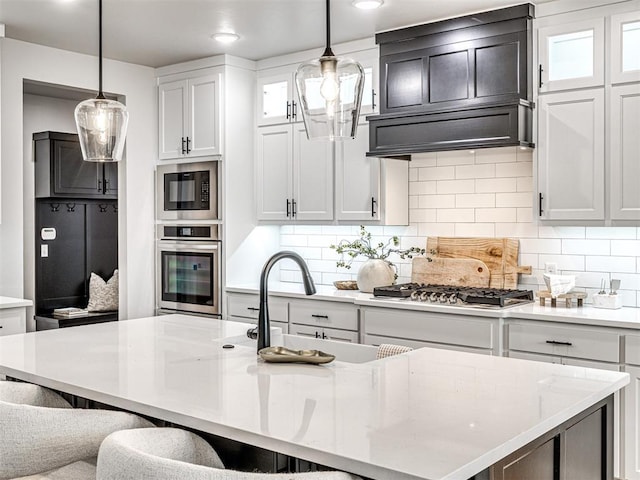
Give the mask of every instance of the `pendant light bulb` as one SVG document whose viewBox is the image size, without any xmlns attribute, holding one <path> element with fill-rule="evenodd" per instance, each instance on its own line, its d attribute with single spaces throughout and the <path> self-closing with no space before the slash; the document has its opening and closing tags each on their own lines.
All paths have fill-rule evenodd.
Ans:
<svg viewBox="0 0 640 480">
<path fill-rule="evenodd" d="M 337 61 L 335 57 L 329 57 L 327 60 L 320 59 L 322 78 L 320 89 L 320 93 L 326 102 L 333 102 L 338 98 L 340 87 L 338 82 L 336 69 Z"/>
<path fill-rule="evenodd" d="M 128 113 L 125 106 L 120 102 L 105 98 L 102 88 L 102 0 L 99 0 L 99 90 L 96 98 L 86 100 L 77 105 L 74 114 L 80 144 L 84 160 L 95 162 L 113 162 L 121 160 L 124 150 L 124 145 L 128 123 Z"/>
</svg>

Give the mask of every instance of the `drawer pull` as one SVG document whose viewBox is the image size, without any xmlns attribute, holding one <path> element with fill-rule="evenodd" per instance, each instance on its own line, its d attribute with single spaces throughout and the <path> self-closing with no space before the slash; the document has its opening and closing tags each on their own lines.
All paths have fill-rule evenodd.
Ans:
<svg viewBox="0 0 640 480">
<path fill-rule="evenodd" d="M 247 307 L 248 310 L 253 311 L 259 311 L 259 308 L 253 307 Z"/>
<path fill-rule="evenodd" d="M 324 315 L 312 314 L 311 316 L 314 318 L 320 318 L 327 319 L 329 318 L 328 315 Z"/>
<path fill-rule="evenodd" d="M 568 346 L 572 346 L 572 343 L 570 342 L 566 342 L 551 340 L 547 340 L 546 342 L 547 344 L 558 345 Z"/>
</svg>

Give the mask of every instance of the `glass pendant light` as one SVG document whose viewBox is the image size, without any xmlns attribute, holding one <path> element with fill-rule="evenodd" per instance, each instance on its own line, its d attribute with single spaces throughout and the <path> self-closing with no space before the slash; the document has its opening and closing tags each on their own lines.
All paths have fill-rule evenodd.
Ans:
<svg viewBox="0 0 640 480">
<path fill-rule="evenodd" d="M 355 138 L 364 84 L 364 70 L 360 64 L 350 59 L 336 57 L 330 47 L 330 0 L 326 0 L 326 48 L 320 58 L 300 65 L 296 72 L 296 85 L 302 107 L 303 117 L 308 139 L 325 139 L 332 140 L 348 138 Z"/>
<path fill-rule="evenodd" d="M 102 87 L 102 0 L 99 0 L 99 90 L 95 99 L 88 99 L 77 105 L 74 114 L 82 152 L 85 161 L 100 162 L 113 162 L 121 160 L 124 148 L 128 119 L 128 113 L 125 106 L 119 102 L 105 98 Z"/>
</svg>

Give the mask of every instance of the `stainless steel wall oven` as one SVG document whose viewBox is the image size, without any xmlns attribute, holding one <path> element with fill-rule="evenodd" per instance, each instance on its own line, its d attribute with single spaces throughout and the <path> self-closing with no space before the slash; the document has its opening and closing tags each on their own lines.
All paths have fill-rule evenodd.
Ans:
<svg viewBox="0 0 640 480">
<path fill-rule="evenodd" d="M 158 308 L 162 311 L 177 311 L 219 316 L 221 312 L 220 257 L 221 243 L 210 238 L 218 236 L 206 231 L 217 226 L 184 226 L 158 225 L 161 231 L 166 232 L 168 236 L 157 241 L 157 283 L 156 287 Z M 182 238 L 179 240 L 169 240 L 165 238 Z"/>
</svg>

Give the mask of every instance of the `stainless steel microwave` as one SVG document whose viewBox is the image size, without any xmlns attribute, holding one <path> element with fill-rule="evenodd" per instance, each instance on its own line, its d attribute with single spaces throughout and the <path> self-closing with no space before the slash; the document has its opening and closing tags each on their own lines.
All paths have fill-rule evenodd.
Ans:
<svg viewBox="0 0 640 480">
<path fill-rule="evenodd" d="M 219 162 L 215 161 L 207 162 L 175 164 L 158 166 L 156 174 L 156 190 L 157 194 L 156 211 L 157 220 L 215 220 L 219 218 L 218 205 L 218 174 Z"/>
</svg>

